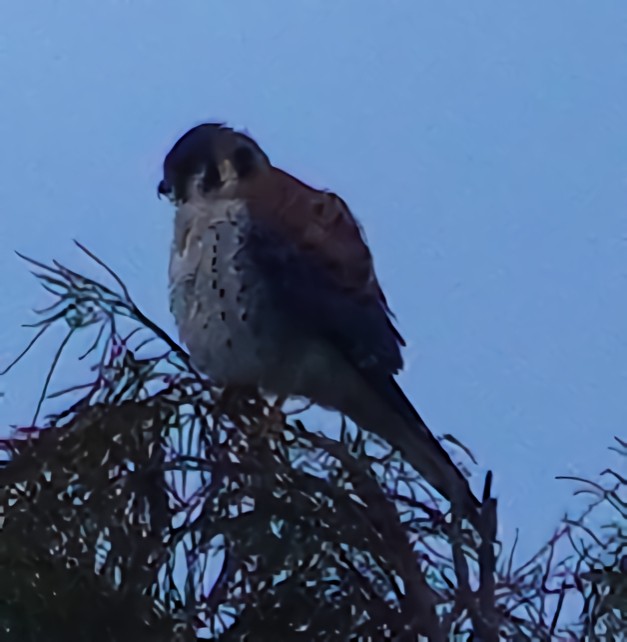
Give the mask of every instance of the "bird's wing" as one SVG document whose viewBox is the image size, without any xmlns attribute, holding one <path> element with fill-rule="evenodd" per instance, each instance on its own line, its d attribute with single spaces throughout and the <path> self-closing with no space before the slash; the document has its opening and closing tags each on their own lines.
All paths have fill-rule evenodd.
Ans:
<svg viewBox="0 0 627 642">
<path fill-rule="evenodd" d="M 401 450 L 408 461 L 435 488 L 463 511 L 471 519 L 475 518 L 478 503 L 463 476 L 392 377 L 402 366 L 401 348 L 403 340 L 393 325 L 389 309 L 374 272 L 372 258 L 357 223 L 343 201 L 334 194 L 314 190 L 284 173 L 274 169 L 272 177 L 251 185 L 245 199 L 253 228 L 248 243 L 256 264 L 275 290 L 277 305 L 284 306 L 294 321 L 310 329 L 315 336 L 325 338 L 344 358 L 358 376 L 354 377 L 347 372 L 342 410 L 362 427 L 376 433 Z"/>
<path fill-rule="evenodd" d="M 327 338 L 357 369 L 376 376 L 393 375 L 403 366 L 400 348 L 405 343 L 392 322 L 390 312 L 374 271 L 372 257 L 356 221 L 343 201 L 334 194 L 312 189 L 284 172 L 273 168 L 271 177 L 252 184 L 246 195 L 249 215 L 253 223 L 250 245 L 259 269 L 263 270 L 276 291 L 278 301 L 312 331 Z"/>
</svg>

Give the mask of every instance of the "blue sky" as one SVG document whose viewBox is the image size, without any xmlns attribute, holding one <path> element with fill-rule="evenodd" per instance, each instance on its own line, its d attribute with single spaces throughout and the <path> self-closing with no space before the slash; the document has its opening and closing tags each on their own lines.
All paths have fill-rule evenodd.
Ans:
<svg viewBox="0 0 627 642">
<path fill-rule="evenodd" d="M 607 450 L 614 435 L 626 435 L 627 397 L 627 4 L 622 0 L 593 3 L 573 0 L 511 2 L 461 1 L 213 1 L 32 0 L 0 6 L 0 222 L 0 293 L 4 302 L 0 326 L 0 364 L 5 364 L 30 337 L 18 324 L 33 319 L 30 309 L 46 300 L 13 249 L 46 261 L 54 257 L 81 269 L 87 265 L 70 240 L 77 238 L 120 272 L 146 314 L 174 334 L 165 293 L 172 213 L 155 195 L 162 157 L 180 134 L 199 121 L 219 119 L 250 131 L 276 164 L 314 185 L 341 193 L 365 227 L 380 277 L 408 344 L 402 386 L 436 433 L 451 432 L 474 450 L 482 470 L 494 470 L 504 539 L 510 541 L 519 526 L 527 553 L 546 538 L 571 500 L 572 484 L 552 479 L 558 474 L 594 476 L 615 461 Z M 1 424 L 28 422 L 54 343 L 51 339 L 0 382 Z M 58 385 L 77 381 L 65 370 Z"/>
</svg>

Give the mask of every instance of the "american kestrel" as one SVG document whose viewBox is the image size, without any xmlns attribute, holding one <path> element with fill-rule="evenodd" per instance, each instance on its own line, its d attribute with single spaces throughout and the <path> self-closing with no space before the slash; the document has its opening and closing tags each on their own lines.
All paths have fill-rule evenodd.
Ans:
<svg viewBox="0 0 627 642">
<path fill-rule="evenodd" d="M 254 387 L 282 397 L 299 396 L 344 414 L 364 429 L 377 434 L 398 450 L 420 475 L 467 517 L 474 517 L 478 504 L 467 482 L 393 378 L 403 365 L 400 348 L 405 343 L 392 323 L 390 310 L 375 274 L 372 257 L 357 222 L 343 200 L 331 192 L 316 190 L 272 165 L 268 157 L 251 137 L 218 124 L 202 124 L 185 133 L 167 154 L 158 191 L 177 206 L 169 271 L 171 308 L 184 343 L 194 364 L 219 384 L 231 387 Z"/>
</svg>

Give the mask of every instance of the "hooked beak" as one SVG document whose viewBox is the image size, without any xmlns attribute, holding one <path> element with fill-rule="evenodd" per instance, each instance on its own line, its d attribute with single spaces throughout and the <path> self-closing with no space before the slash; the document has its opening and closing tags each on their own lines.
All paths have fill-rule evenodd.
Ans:
<svg viewBox="0 0 627 642">
<path fill-rule="evenodd" d="M 168 197 L 170 194 L 172 189 L 170 185 L 167 181 L 163 180 L 161 180 L 158 185 L 157 192 L 160 199 L 162 195 Z"/>
</svg>

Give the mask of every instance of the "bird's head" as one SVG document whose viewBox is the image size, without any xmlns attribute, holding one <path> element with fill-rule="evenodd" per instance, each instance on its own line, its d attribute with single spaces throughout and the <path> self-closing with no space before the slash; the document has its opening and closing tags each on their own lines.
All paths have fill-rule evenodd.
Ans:
<svg viewBox="0 0 627 642">
<path fill-rule="evenodd" d="M 269 159 L 250 137 L 220 124 L 201 124 L 188 131 L 177 141 L 165 158 L 163 166 L 163 177 L 158 186 L 158 194 L 165 196 L 177 204 L 184 203 L 196 193 L 206 196 L 210 194 L 227 196 L 240 182 L 249 180 L 260 172 L 270 168 Z"/>
</svg>

